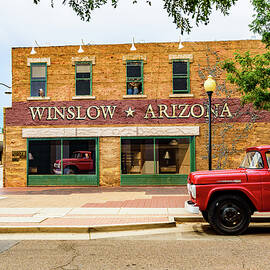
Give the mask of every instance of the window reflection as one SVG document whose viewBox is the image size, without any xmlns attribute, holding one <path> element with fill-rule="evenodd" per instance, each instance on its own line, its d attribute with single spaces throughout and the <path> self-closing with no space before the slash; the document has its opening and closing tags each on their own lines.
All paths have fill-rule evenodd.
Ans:
<svg viewBox="0 0 270 270">
<path fill-rule="evenodd" d="M 45 140 L 43 141 L 30 141 L 29 143 L 28 160 L 28 173 L 31 174 L 44 174 L 42 175 L 54 174 L 54 161 L 61 158 L 61 142 L 59 141 L 49 140 Z"/>
<path fill-rule="evenodd" d="M 63 174 L 95 174 L 95 141 L 91 140 L 63 140 Z"/>
<path fill-rule="evenodd" d="M 55 175 L 70 174 L 96 174 L 96 144 L 95 140 L 62 140 L 62 142 L 59 140 L 45 140 L 39 141 L 34 140 L 29 142 L 28 155 L 28 173 L 31 175 L 35 174 L 40 175 L 57 174 Z M 63 152 L 61 153 L 61 147 Z M 61 155 L 63 158 L 61 161 Z"/>
</svg>

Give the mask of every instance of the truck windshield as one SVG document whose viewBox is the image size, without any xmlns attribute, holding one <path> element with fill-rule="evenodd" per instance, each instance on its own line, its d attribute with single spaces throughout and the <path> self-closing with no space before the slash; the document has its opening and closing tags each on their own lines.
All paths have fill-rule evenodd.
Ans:
<svg viewBox="0 0 270 270">
<path fill-rule="evenodd" d="M 72 154 L 72 158 L 77 158 L 77 159 L 81 158 L 81 153 L 75 152 Z"/>
<path fill-rule="evenodd" d="M 247 152 L 245 157 L 241 164 L 240 168 L 253 169 L 260 169 L 264 167 L 263 165 L 263 161 L 260 153 L 256 151 L 250 151 L 252 152 Z"/>
</svg>

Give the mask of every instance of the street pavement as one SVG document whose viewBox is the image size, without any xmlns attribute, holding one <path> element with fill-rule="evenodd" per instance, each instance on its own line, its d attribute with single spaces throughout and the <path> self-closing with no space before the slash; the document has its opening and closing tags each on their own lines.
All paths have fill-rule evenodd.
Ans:
<svg viewBox="0 0 270 270">
<path fill-rule="evenodd" d="M 259 270 L 270 269 L 270 228 L 269 224 L 264 226 L 256 224 L 256 227 L 251 226 L 245 235 L 238 236 L 226 236 L 216 235 L 207 223 L 185 223 L 165 234 L 149 234 L 141 236 L 132 236 L 84 241 L 24 241 L 12 242 L 0 241 L 0 246 L 6 246 L 5 252 L 0 253 L 0 269 L 7 270 L 54 270 L 115 270 L 138 270 L 207 270 Z"/>
<path fill-rule="evenodd" d="M 38 233 L 50 233 L 52 239 L 57 235 L 64 233 L 70 233 L 69 237 L 80 234 L 82 239 L 92 239 L 100 237 L 105 237 L 107 233 L 111 232 L 118 236 L 118 231 L 135 231 L 148 229 L 157 230 L 161 228 L 166 228 L 175 227 L 176 223 L 189 222 L 203 222 L 201 214 L 189 214 L 184 208 L 184 203 L 189 197 L 187 193 L 186 186 L 175 186 L 173 187 L 44 187 L 0 188 L 0 239 L 19 239 L 21 234 L 22 239 L 32 239 Z M 265 218 L 270 217 L 269 213 L 264 213 L 256 216 Z M 27 233 L 29 238 L 24 238 Z"/>
</svg>

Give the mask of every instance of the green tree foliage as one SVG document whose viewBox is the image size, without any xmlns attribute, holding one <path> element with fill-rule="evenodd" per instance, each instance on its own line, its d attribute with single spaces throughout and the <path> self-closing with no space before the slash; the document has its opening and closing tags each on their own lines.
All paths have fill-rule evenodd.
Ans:
<svg viewBox="0 0 270 270">
<path fill-rule="evenodd" d="M 238 53 L 235 54 L 234 60 L 227 60 L 222 63 L 222 68 L 228 72 L 227 77 L 229 81 L 237 86 L 242 95 L 242 99 L 243 103 L 252 103 L 256 109 L 270 110 L 270 53 L 269 49 L 270 45 L 270 0 L 252 0 L 252 5 L 253 4 L 255 13 L 253 16 L 254 20 L 249 26 L 252 31 L 261 35 L 262 39 L 266 46 L 266 52 L 262 54 L 253 56 L 248 52 L 242 55 Z"/>
<path fill-rule="evenodd" d="M 213 9 L 219 10 L 223 15 L 228 15 L 231 8 L 238 0 L 163 0 L 163 7 L 167 12 L 169 17 L 173 17 L 173 21 L 182 32 L 190 33 L 191 29 L 192 29 L 191 22 L 195 22 L 197 26 L 201 23 L 207 25 L 209 22 L 209 18 Z M 115 8 L 117 7 L 119 0 L 110 0 L 112 1 L 104 0 L 62 0 L 62 4 L 70 6 L 81 19 L 86 21 L 90 21 L 92 11 L 105 5 L 111 2 L 111 5 Z M 153 0 L 140 0 L 145 2 L 150 5 Z M 135 4 L 139 1 L 137 0 L 128 0 Z M 36 5 L 42 0 L 33 0 Z M 55 0 L 51 0 L 51 5 L 53 8 Z"/>
<path fill-rule="evenodd" d="M 253 16 L 254 20 L 253 21 L 249 26 L 252 31 L 261 35 L 262 37 L 262 42 L 266 43 L 266 47 L 270 47 L 270 0 L 252 0 L 252 2 L 254 9 L 255 13 Z"/>
<path fill-rule="evenodd" d="M 252 103 L 256 109 L 262 109 L 270 111 L 270 91 L 269 93 L 270 85 L 270 53 L 268 50 L 265 54 L 258 55 L 251 57 L 249 51 L 242 55 L 236 52 L 234 60 L 228 60 L 223 63 L 222 66 L 228 73 L 227 78 L 229 81 L 237 86 L 242 95 L 242 101 L 245 103 Z"/>
</svg>

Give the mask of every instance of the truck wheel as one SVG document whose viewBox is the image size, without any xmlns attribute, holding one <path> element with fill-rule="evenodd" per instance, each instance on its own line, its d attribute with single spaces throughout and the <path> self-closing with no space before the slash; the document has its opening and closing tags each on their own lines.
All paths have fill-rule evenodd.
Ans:
<svg viewBox="0 0 270 270">
<path fill-rule="evenodd" d="M 73 168 L 67 167 L 66 169 L 65 167 L 63 173 L 66 174 L 75 174 L 75 170 Z"/>
<path fill-rule="evenodd" d="M 241 234 L 248 228 L 250 221 L 251 216 L 251 212 L 250 208 L 248 204 L 245 200 L 240 197 L 233 195 L 222 195 L 214 200 L 210 205 L 208 214 L 209 222 L 213 229 L 220 234 L 232 235 L 236 235 Z"/>
<path fill-rule="evenodd" d="M 208 222 L 208 211 L 201 211 L 203 217 L 206 222 Z"/>
</svg>

